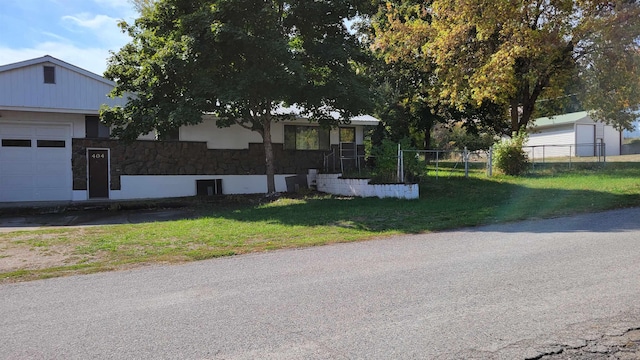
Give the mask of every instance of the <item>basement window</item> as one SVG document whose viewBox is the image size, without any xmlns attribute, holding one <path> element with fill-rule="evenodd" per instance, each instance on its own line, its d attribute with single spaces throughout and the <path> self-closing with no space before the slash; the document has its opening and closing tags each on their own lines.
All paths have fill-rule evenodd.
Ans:
<svg viewBox="0 0 640 360">
<path fill-rule="evenodd" d="M 45 66 L 43 67 L 44 77 L 44 83 L 47 84 L 55 84 L 55 67 L 53 66 Z"/>
<path fill-rule="evenodd" d="M 31 147 L 31 140 L 27 139 L 2 139 L 2 147 Z"/>
</svg>

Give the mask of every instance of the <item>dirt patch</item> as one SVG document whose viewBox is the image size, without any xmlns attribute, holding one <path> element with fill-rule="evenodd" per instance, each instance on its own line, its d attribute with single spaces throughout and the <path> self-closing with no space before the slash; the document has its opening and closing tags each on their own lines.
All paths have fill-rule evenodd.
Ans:
<svg viewBox="0 0 640 360">
<path fill-rule="evenodd" d="M 0 272 L 10 272 L 18 270 L 35 269 L 41 269 L 69 265 L 76 263 L 78 259 L 77 255 L 73 255 L 73 247 L 62 245 L 57 245 L 44 248 L 21 246 L 17 247 L 3 248 L 1 252 L 0 265 Z"/>
</svg>

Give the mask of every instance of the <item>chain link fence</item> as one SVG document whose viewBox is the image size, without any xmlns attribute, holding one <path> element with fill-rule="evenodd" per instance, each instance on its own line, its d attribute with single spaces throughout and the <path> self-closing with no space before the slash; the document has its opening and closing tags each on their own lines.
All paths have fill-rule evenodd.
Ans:
<svg viewBox="0 0 640 360">
<path fill-rule="evenodd" d="M 422 177 L 431 176 L 436 178 L 458 176 L 469 177 L 470 170 L 476 173 L 484 173 L 488 176 L 493 176 L 493 149 L 471 151 L 467 149 L 459 150 L 404 150 L 398 144 L 398 160 L 396 177 L 398 182 L 414 182 Z M 534 172 L 552 169 L 558 170 L 585 169 L 603 166 L 607 160 L 605 143 L 587 143 L 589 144 L 565 145 L 547 145 L 525 146 L 523 150 L 527 156 L 531 166 L 530 171 Z"/>
<path fill-rule="evenodd" d="M 533 171 L 551 168 L 562 168 L 571 169 L 576 167 L 580 168 L 605 165 L 607 159 L 605 143 L 583 143 L 585 144 L 567 145 L 546 145 L 526 146 L 522 148 L 527 155 Z"/>
<path fill-rule="evenodd" d="M 436 179 L 442 177 L 463 176 L 468 177 L 470 171 L 486 171 L 488 176 L 491 176 L 491 149 L 487 150 L 482 150 L 470 151 L 466 148 L 462 150 L 403 150 L 398 147 L 398 166 L 397 177 L 399 182 L 412 181 L 411 177 L 434 176 Z"/>
</svg>

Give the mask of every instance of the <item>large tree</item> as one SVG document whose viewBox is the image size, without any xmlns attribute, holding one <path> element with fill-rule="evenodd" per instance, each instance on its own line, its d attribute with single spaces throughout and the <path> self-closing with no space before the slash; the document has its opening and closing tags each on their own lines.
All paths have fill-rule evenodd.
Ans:
<svg viewBox="0 0 640 360">
<path fill-rule="evenodd" d="M 640 5 L 639 1 L 561 0 L 436 0 L 431 1 L 395 0 L 386 2 L 382 8 L 385 14 L 385 27 L 376 33 L 376 47 L 385 50 L 392 59 L 413 63 L 436 74 L 432 90 L 433 96 L 460 109 L 470 103 L 481 104 L 490 102 L 510 108 L 511 131 L 517 131 L 528 125 L 535 113 L 537 100 L 566 96 L 562 92 L 577 75 L 585 86 L 582 102 L 596 118 L 606 121 L 620 128 L 630 128 L 640 101 Z"/>
<path fill-rule="evenodd" d="M 370 106 L 369 87 L 364 76 L 357 71 L 358 64 L 364 57 L 359 41 L 346 27 L 345 20 L 357 16 L 360 10 L 357 2 L 345 0 L 155 0 L 149 1 L 134 24 L 121 24 L 133 39 L 110 58 L 105 76 L 115 81 L 114 95 L 135 94 L 124 107 L 105 108 L 100 112 L 104 121 L 112 127 L 114 137 L 132 140 L 145 133 L 155 130 L 162 134 L 180 126 L 200 123 L 204 113 L 217 115 L 219 127 L 235 125 L 260 133 L 264 144 L 268 193 L 275 193 L 273 147 L 271 140 L 271 123 L 301 115 L 324 126 L 334 126 L 368 110 Z M 286 110 L 295 107 L 295 112 Z"/>
<path fill-rule="evenodd" d="M 380 61 L 373 62 L 372 73 L 376 79 L 378 94 L 378 108 L 376 113 L 387 126 L 389 137 L 397 141 L 402 137 L 411 136 L 412 140 L 420 140 L 425 149 L 430 148 L 431 133 L 437 123 L 443 123 L 445 128 L 451 128 L 462 125 L 464 131 L 476 135 L 480 133 L 501 134 L 505 132 L 507 108 L 489 101 L 479 105 L 473 101 L 455 106 L 434 96 L 434 86 L 438 80 L 434 65 L 429 63 L 430 59 L 422 54 L 422 46 L 427 36 L 423 31 L 430 26 L 430 17 L 421 12 L 427 4 L 423 1 L 411 0 L 380 8 L 371 18 L 370 26 L 363 30 L 375 57 Z M 395 15 L 402 14 L 402 18 L 389 16 L 391 12 Z M 417 141 L 415 145 L 420 146 Z"/>
</svg>

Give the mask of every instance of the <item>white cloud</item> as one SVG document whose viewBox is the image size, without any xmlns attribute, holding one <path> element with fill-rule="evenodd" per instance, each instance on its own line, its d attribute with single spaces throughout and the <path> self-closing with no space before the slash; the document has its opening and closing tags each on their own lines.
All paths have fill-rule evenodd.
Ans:
<svg viewBox="0 0 640 360">
<path fill-rule="evenodd" d="M 38 26 L 33 26 L 27 34 L 24 30 L 13 33 L 15 26 L 7 27 L 3 32 L 12 32 L 0 40 L 0 65 L 17 62 L 49 55 L 98 74 L 102 74 L 106 68 L 106 64 L 110 50 L 116 52 L 131 40 L 128 36 L 122 33 L 117 24 L 122 19 L 131 22 L 137 15 L 129 0 L 47 0 L 58 5 L 48 10 L 39 1 L 17 2 L 17 5 L 26 4 L 34 7 L 29 11 L 31 19 L 35 19 L 56 17 L 59 21 L 35 21 Z M 5 41 L 16 38 L 21 41 Z M 41 6 L 36 6 L 36 2 Z"/>
<path fill-rule="evenodd" d="M 94 0 L 95 3 L 105 7 L 118 8 L 130 9 L 133 7 L 130 0 Z"/>
<path fill-rule="evenodd" d="M 87 39 L 92 38 L 93 43 L 111 50 L 117 51 L 130 40 L 127 34 L 123 33 L 118 26 L 120 20 L 103 14 L 93 15 L 86 13 L 79 13 L 81 14 L 62 16 L 63 22 L 67 24 L 68 29 L 79 34 L 78 40 L 81 37 Z"/>
<path fill-rule="evenodd" d="M 112 27 L 118 23 L 118 19 L 113 18 L 106 15 L 97 15 L 93 16 L 88 13 L 82 13 L 74 16 L 68 15 L 62 17 L 62 20 L 78 26 L 84 28 L 88 28 L 94 30 L 104 30 L 105 27 Z"/>
</svg>

